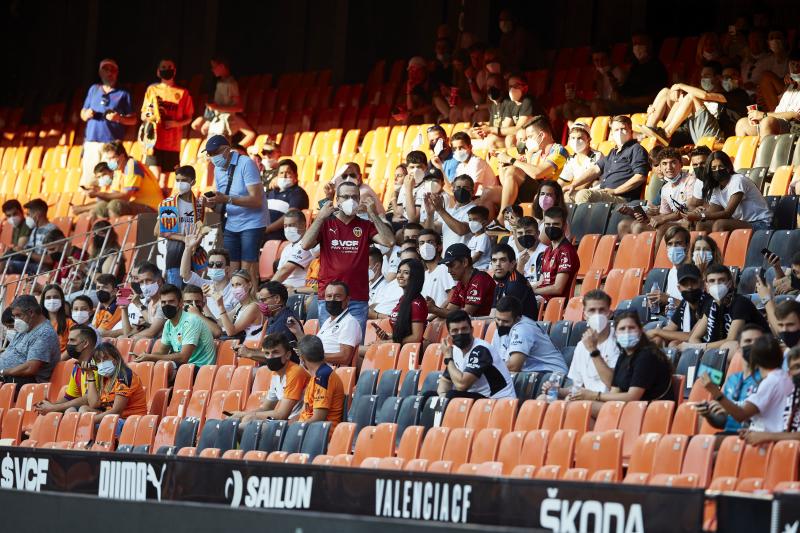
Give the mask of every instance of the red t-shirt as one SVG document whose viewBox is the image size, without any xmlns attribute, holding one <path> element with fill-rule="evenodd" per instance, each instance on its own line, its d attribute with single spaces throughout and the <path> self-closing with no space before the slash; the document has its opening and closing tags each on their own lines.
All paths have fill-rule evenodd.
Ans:
<svg viewBox="0 0 800 533">
<path fill-rule="evenodd" d="M 348 224 L 343 223 L 335 216 L 331 216 L 324 221 L 319 233 L 320 257 L 320 267 L 318 289 L 319 298 L 324 300 L 324 292 L 328 283 L 335 280 L 340 280 L 346 283 L 352 300 L 369 301 L 369 287 L 368 266 L 369 250 L 373 237 L 377 234 L 377 230 L 372 222 L 356 217 Z"/>
<path fill-rule="evenodd" d="M 548 247 L 543 256 L 541 272 L 541 282 L 539 287 L 546 287 L 554 284 L 557 273 L 565 273 L 569 274 L 569 280 L 562 294 L 541 296 L 546 300 L 556 297 L 569 297 L 569 292 L 579 269 L 580 263 L 576 248 L 565 238 L 556 248 Z"/>
<path fill-rule="evenodd" d="M 411 301 L 410 316 L 411 314 L 411 322 L 427 322 L 428 310 L 427 302 L 424 297 L 420 296 Z M 402 298 L 400 300 L 392 311 L 390 317 L 390 322 L 393 327 L 395 326 Z"/>
<path fill-rule="evenodd" d="M 473 275 L 465 286 L 460 280 L 452 290 L 449 302 L 463 309 L 467 304 L 479 306 L 477 310 L 472 316 L 489 316 L 494 302 L 494 295 L 496 284 L 493 278 L 484 271 L 474 270 Z"/>
</svg>

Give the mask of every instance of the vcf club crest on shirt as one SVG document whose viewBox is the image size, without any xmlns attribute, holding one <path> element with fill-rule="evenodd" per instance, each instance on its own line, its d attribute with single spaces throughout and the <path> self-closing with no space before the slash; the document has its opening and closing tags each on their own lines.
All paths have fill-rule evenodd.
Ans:
<svg viewBox="0 0 800 533">
<path fill-rule="evenodd" d="M 179 217 L 176 208 L 172 206 L 161 206 L 159 209 L 159 213 L 160 233 L 174 233 L 178 231 Z"/>
<path fill-rule="evenodd" d="M 361 228 L 360 227 L 356 227 L 354 228 L 353 229 L 353 233 L 356 238 L 360 238 L 361 237 L 363 233 Z"/>
</svg>

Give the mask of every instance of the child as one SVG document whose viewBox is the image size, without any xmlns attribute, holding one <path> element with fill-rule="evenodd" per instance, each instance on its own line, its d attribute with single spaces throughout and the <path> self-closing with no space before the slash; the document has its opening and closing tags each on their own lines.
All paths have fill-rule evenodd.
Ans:
<svg viewBox="0 0 800 533">
<path fill-rule="evenodd" d="M 489 212 L 487 208 L 482 206 L 475 206 L 468 211 L 469 226 L 472 236 L 468 242 L 468 246 L 471 251 L 473 267 L 479 270 L 485 271 L 489 268 L 491 261 L 491 241 L 485 230 L 489 217 Z"/>
</svg>

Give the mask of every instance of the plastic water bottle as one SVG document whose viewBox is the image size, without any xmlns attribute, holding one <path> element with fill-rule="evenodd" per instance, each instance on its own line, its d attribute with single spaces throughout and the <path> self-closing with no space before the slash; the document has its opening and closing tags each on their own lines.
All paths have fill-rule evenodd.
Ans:
<svg viewBox="0 0 800 533">
<path fill-rule="evenodd" d="M 551 403 L 558 400 L 558 391 L 561 380 L 561 375 L 554 373 L 549 376 L 548 381 L 551 384 L 547 392 L 547 402 Z"/>
<path fill-rule="evenodd" d="M 658 300 L 649 304 L 649 309 L 650 315 L 658 315 L 660 311 L 660 306 Z M 650 294 L 660 295 L 661 291 L 660 287 L 655 283 L 651 287 Z"/>
<path fill-rule="evenodd" d="M 675 303 L 674 298 L 670 297 L 668 301 L 667 305 L 665 309 L 665 315 L 668 320 L 671 320 L 677 308 L 677 307 Z"/>
</svg>

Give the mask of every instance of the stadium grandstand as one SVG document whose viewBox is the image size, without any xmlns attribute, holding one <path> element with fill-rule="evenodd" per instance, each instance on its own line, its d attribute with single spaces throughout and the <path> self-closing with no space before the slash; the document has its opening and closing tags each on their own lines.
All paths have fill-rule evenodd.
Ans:
<svg viewBox="0 0 800 533">
<path fill-rule="evenodd" d="M 359 1 L 271 3 L 167 0 L 162 6 L 88 2 L 12 2 L 3 7 L 7 80 L 0 92 L 0 494 L 2 531 L 78 531 L 110 519 L 119 531 L 228 531 L 266 526 L 277 531 L 385 528 L 514 531 L 798 531 L 800 508 L 800 2 L 713 1 L 701 4 L 636 1 L 537 3 L 491 0 L 378 3 Z"/>
</svg>

